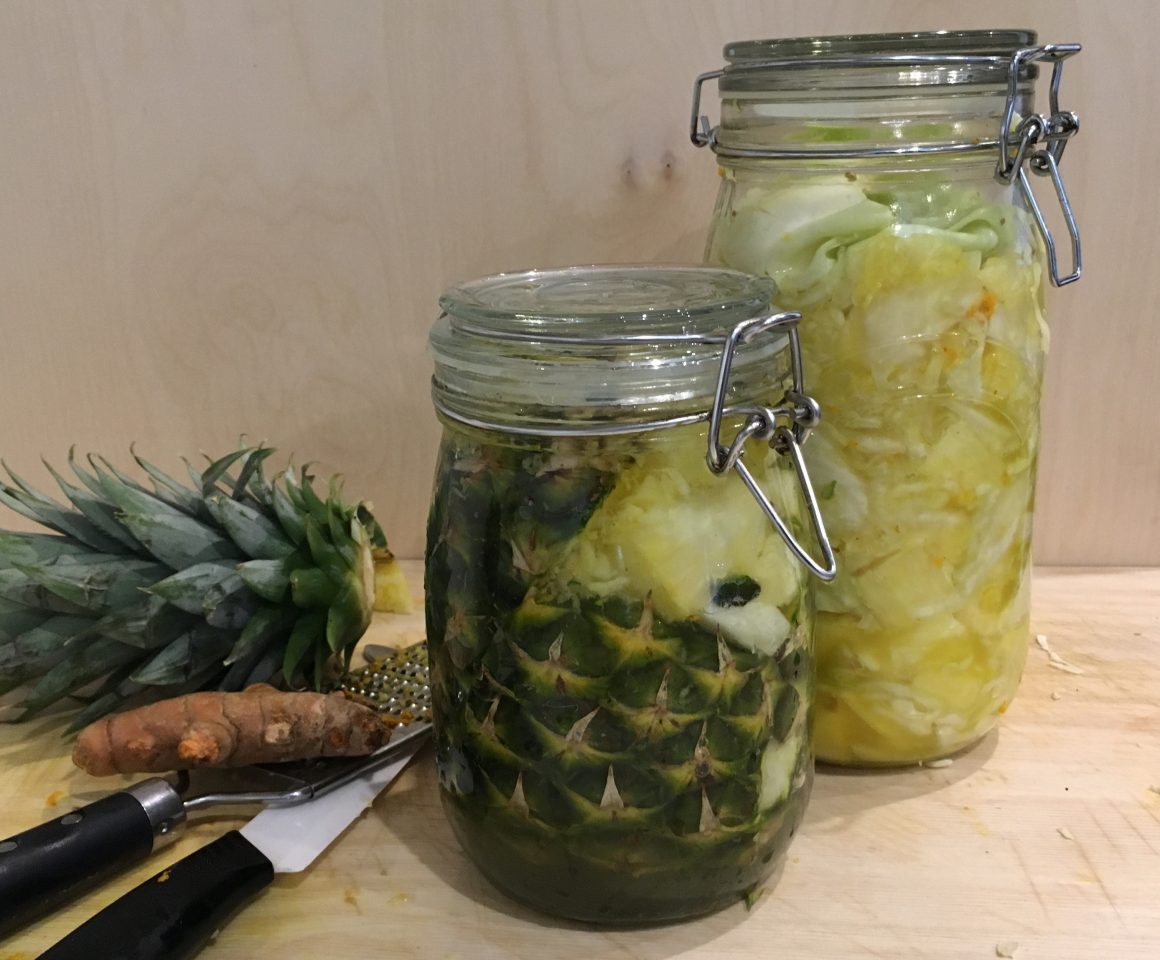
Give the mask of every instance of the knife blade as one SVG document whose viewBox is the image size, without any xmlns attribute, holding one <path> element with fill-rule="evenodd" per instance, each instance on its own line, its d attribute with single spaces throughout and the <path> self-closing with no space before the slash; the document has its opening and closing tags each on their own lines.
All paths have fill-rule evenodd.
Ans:
<svg viewBox="0 0 1160 960">
<path fill-rule="evenodd" d="M 264 809 L 240 830 L 231 831 L 175 863 L 114 901 L 41 955 L 39 960 L 186 960 L 196 954 L 227 921 L 273 881 L 275 874 L 300 872 L 312 864 L 405 768 L 422 744 L 422 738 L 414 738 L 396 761 L 368 772 L 318 798 L 293 806 Z"/>
</svg>

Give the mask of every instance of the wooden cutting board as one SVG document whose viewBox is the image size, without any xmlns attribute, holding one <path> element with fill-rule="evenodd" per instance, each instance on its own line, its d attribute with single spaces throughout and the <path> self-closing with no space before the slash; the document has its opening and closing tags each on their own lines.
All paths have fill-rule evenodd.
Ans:
<svg viewBox="0 0 1160 960">
<path fill-rule="evenodd" d="M 557 960 L 689 958 L 819 960 L 984 960 L 1013 953 L 1017 960 L 1157 960 L 1160 956 L 1160 570 L 1038 570 L 1033 629 L 1048 636 L 1052 649 L 1085 672 L 1074 675 L 1049 667 L 1047 655 L 1033 643 L 1021 692 L 998 730 L 949 767 L 880 773 L 820 772 L 806 821 L 779 876 L 751 911 L 740 905 L 698 922 L 646 930 L 601 932 L 538 916 L 494 892 L 462 855 L 443 820 L 429 751 L 307 874 L 283 878 L 224 929 L 202 956 L 214 960 L 283 956 L 307 960 L 380 956 L 442 960 Z M 73 770 L 57 724 L 0 727 L 0 821 L 4 835 L 17 832 L 117 786 Z M 0 960 L 29 960 L 119 894 L 240 821 L 199 821 L 175 847 L 56 915 L 0 943 Z M 421 614 L 379 620 L 368 640 L 407 643 L 422 636 Z"/>
</svg>

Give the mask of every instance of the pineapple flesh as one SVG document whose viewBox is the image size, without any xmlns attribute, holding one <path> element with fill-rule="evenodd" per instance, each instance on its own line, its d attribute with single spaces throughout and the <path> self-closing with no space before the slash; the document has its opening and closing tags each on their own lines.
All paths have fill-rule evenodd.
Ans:
<svg viewBox="0 0 1160 960">
<path fill-rule="evenodd" d="M 445 809 L 462 844 L 488 878 L 512 896 L 546 912 L 601 924 L 673 920 L 708 912 L 744 898 L 768 876 L 801 819 L 812 778 L 808 705 L 812 697 L 811 606 L 803 574 L 737 478 L 712 476 L 704 462 L 705 435 L 696 426 L 667 431 L 650 438 L 516 441 L 447 425 L 429 522 L 426 591 L 439 772 Z M 762 459 L 754 447 L 748 462 L 800 530 L 802 521 L 791 477 L 771 451 Z"/>
<path fill-rule="evenodd" d="M 398 570 L 367 504 L 347 505 L 334 481 L 325 500 L 315 492 L 308 470 L 291 468 L 268 480 L 262 466 L 274 450 L 246 446 L 190 472 L 190 483 L 182 483 L 138 457 L 150 487 L 94 457 L 84 467 L 70 456 L 72 480 L 49 468 L 68 501 L 65 505 L 43 494 L 9 471 L 10 482 L 0 482 L 0 503 L 49 529 L 49 533 L 0 532 L 0 693 L 24 687 L 22 720 L 68 698 L 83 694 L 84 707 L 71 723 L 75 729 L 113 710 L 199 689 L 235 690 L 256 682 L 320 686 L 337 663 L 346 664 L 370 621 L 375 602 L 406 602 L 393 586 Z"/>
</svg>

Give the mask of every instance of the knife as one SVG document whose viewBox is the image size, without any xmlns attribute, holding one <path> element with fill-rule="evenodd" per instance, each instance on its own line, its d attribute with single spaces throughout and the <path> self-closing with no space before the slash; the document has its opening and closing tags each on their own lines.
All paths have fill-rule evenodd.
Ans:
<svg viewBox="0 0 1160 960">
<path fill-rule="evenodd" d="M 0 938 L 115 875 L 176 839 L 190 814 L 217 805 L 259 804 L 273 806 L 301 803 L 349 781 L 373 765 L 388 762 L 410 736 L 426 736 L 420 729 L 431 716 L 425 644 L 401 649 L 380 648 L 371 667 L 348 675 L 344 688 L 354 695 L 368 694 L 382 716 L 399 725 L 390 742 L 368 757 L 332 758 L 222 770 L 204 769 L 182 772 L 174 782 L 154 776 L 0 842 Z"/>
<path fill-rule="evenodd" d="M 40 956 L 39 960 L 185 960 L 195 955 L 230 918 L 272 882 L 276 873 L 299 873 L 311 865 L 406 767 L 426 737 L 410 736 L 397 759 L 315 799 L 292 806 L 265 809 L 240 829 L 226 834 L 175 863 L 114 901 Z"/>
</svg>

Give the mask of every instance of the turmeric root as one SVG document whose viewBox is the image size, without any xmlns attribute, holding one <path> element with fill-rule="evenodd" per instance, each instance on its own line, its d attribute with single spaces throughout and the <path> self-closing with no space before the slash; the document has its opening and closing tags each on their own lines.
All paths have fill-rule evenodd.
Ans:
<svg viewBox="0 0 1160 960">
<path fill-rule="evenodd" d="M 237 693 L 202 692 L 162 701 L 96 721 L 79 734 L 73 753 L 73 763 L 94 776 L 144 772 L 152 773 L 201 767 L 230 767 L 329 756 L 360 756 L 374 751 L 390 738 L 390 729 L 372 709 L 337 694 L 288 693 L 262 683 Z"/>
</svg>

